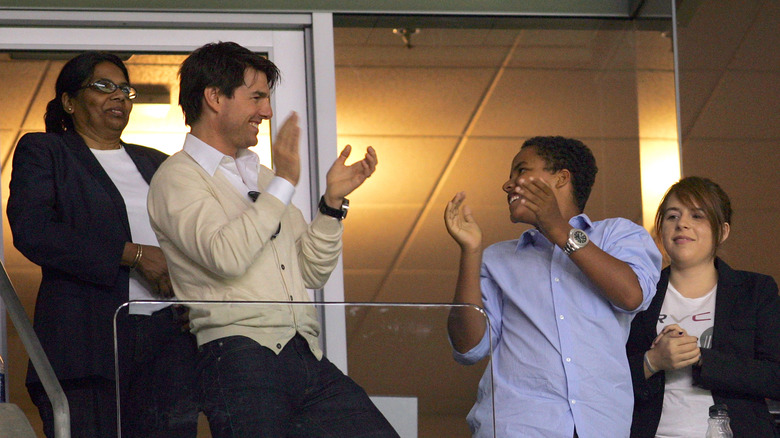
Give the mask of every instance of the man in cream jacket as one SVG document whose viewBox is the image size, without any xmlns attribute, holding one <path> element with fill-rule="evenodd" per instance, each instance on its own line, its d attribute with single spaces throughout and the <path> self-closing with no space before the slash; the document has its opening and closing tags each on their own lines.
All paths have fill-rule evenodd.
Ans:
<svg viewBox="0 0 780 438">
<path fill-rule="evenodd" d="M 269 96 L 279 76 L 278 68 L 270 61 L 232 42 L 206 44 L 192 53 L 181 65 L 179 101 L 190 129 L 182 150 L 162 163 L 150 186 L 148 205 L 152 225 L 168 261 L 172 283 L 178 299 L 194 301 L 309 301 L 306 288 L 321 288 L 336 265 L 341 251 L 342 220 L 346 214 L 347 196 L 374 172 L 378 158 L 370 146 L 363 160 L 346 167 L 345 163 L 352 147 L 346 146 L 327 174 L 327 186 L 316 217 L 308 225 L 300 211 L 290 203 L 300 172 L 298 119 L 294 112 L 282 125 L 272 147 L 275 172 L 259 164 L 257 155 L 247 149 L 257 143 L 258 125 L 273 115 Z M 289 305 L 194 304 L 190 312 L 191 326 L 199 345 L 198 367 L 201 402 L 214 437 L 282 437 L 286 436 L 395 437 L 396 433 L 360 387 L 324 358 L 318 344 L 320 326 L 312 306 Z"/>
</svg>

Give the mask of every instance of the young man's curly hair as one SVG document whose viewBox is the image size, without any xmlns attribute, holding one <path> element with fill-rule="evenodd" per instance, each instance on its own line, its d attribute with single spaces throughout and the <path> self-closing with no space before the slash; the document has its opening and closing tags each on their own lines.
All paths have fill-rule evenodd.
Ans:
<svg viewBox="0 0 780 438">
<path fill-rule="evenodd" d="M 579 140 L 556 136 L 538 136 L 529 139 L 524 142 L 521 148 L 534 147 L 537 155 L 547 163 L 545 170 L 552 172 L 568 169 L 572 176 L 575 202 L 581 212 L 583 212 L 593 186 L 598 170 L 594 156 L 588 147 Z"/>
</svg>

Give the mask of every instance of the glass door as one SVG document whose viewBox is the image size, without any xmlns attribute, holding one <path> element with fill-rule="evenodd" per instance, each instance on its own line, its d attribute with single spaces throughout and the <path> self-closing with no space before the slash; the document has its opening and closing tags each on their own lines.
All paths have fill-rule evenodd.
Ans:
<svg viewBox="0 0 780 438">
<path fill-rule="evenodd" d="M 75 54 L 87 50 L 101 50 L 118 54 L 126 61 L 133 84 L 139 86 L 141 93 L 123 137 L 125 141 L 159 148 L 170 154 L 180 149 L 186 132 L 178 102 L 178 67 L 189 52 L 209 42 L 232 41 L 270 58 L 280 69 L 282 77 L 271 98 L 275 116 L 265 127 L 258 152 L 264 164 L 270 167 L 270 141 L 287 115 L 294 111 L 298 113 L 301 130 L 301 178 L 292 202 L 310 218 L 319 196 L 319 184 L 336 155 L 335 114 L 335 94 L 332 79 L 332 40 L 330 14 L 281 14 L 269 16 L 260 14 L 116 13 L 23 12 L 14 11 L 4 20 L 19 21 L 12 27 L 0 27 L 0 78 L 5 90 L 0 97 L 0 156 L 2 168 L 3 213 L 7 198 L 13 152 L 17 142 L 25 133 L 42 131 L 46 103 L 53 97 L 54 83 L 63 64 Z M 41 271 L 13 248 L 7 220 L 3 219 L 4 255 L 6 266 L 23 303 L 31 315 Z M 6 344 L 5 322 L 0 327 L 0 353 L 6 361 L 12 385 L 9 392 L 25 410 L 30 409 L 28 418 L 38 418 L 23 386 L 27 361 L 23 347 L 18 342 L 10 348 Z M 326 333 L 329 358 L 346 371 L 346 360 L 343 313 L 327 315 L 328 324 L 336 328 Z M 340 264 L 324 293 L 311 291 L 317 300 L 343 300 L 343 283 Z M 325 73 L 324 85 L 315 91 L 314 63 L 322 63 L 318 75 Z M 0 315 L 6 316 L 0 302 Z"/>
</svg>

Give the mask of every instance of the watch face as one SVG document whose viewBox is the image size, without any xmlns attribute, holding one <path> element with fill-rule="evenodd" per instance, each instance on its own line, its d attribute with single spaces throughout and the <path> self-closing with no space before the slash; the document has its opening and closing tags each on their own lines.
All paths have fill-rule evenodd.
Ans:
<svg viewBox="0 0 780 438">
<path fill-rule="evenodd" d="M 573 234 L 572 237 L 575 242 L 579 245 L 583 245 L 587 243 L 588 241 L 588 237 L 586 233 L 580 230 L 576 230 Z"/>
</svg>

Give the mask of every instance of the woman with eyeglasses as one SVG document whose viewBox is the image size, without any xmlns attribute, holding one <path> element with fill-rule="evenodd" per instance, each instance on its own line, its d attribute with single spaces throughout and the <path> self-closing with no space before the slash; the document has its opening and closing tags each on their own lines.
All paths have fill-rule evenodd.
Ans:
<svg viewBox="0 0 780 438">
<path fill-rule="evenodd" d="M 120 137 L 128 122 L 136 91 L 130 84 L 127 68 L 116 55 L 99 52 L 85 52 L 66 63 L 57 78 L 54 97 L 47 105 L 45 118 L 46 132 L 25 134 L 16 145 L 7 211 L 15 245 L 23 255 L 41 267 L 42 277 L 35 306 L 34 327 L 69 401 L 72 437 L 117 437 L 117 420 L 114 355 L 114 314 L 120 306 L 131 300 L 159 300 L 173 297 L 166 262 L 149 223 L 146 202 L 149 182 L 166 155 L 154 149 L 122 142 Z M 157 303 L 130 306 L 130 315 L 118 319 L 119 367 L 122 437 L 194 437 L 197 432 L 197 411 L 193 388 L 195 341 L 182 326 L 187 322 L 178 305 Z M 54 437 L 53 409 L 32 366 L 28 367 L 27 388 L 42 417 L 46 437 Z"/>
<path fill-rule="evenodd" d="M 627 347 L 635 398 L 631 437 L 705 437 L 710 405 L 723 403 L 727 405 L 734 437 L 769 438 L 776 436 L 765 398 L 780 399 L 780 299 L 776 282 L 770 276 L 733 269 L 715 254 L 730 233 L 732 209 L 728 195 L 714 181 L 699 177 L 685 177 L 670 188 L 659 206 L 656 217 L 656 231 L 671 264 L 662 272 L 655 296 L 648 309 L 638 314 L 633 320 Z"/>
</svg>

